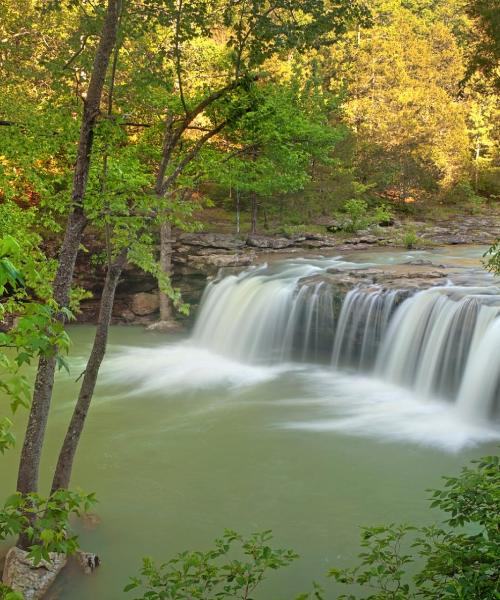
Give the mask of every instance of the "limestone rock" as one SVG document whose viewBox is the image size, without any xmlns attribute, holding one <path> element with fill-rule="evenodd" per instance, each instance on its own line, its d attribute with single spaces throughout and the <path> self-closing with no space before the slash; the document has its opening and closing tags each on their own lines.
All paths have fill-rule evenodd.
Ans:
<svg viewBox="0 0 500 600">
<path fill-rule="evenodd" d="M 100 565 L 100 560 L 99 556 L 93 553 L 85 552 L 79 550 L 76 554 L 76 558 L 79 565 L 82 569 L 85 574 L 90 574 L 94 572 Z"/>
<path fill-rule="evenodd" d="M 36 567 L 31 560 L 27 558 L 28 553 L 16 547 L 12 547 L 8 552 L 5 561 L 3 576 L 3 583 L 11 588 L 15 591 L 22 594 L 25 600 L 37 600 L 42 599 L 55 580 L 57 576 L 66 564 L 67 560 L 65 555 L 53 553 L 50 554 L 50 561 L 41 561 Z"/>
<path fill-rule="evenodd" d="M 251 235 L 247 237 L 246 242 L 248 246 L 257 248 L 270 249 L 280 249 L 287 248 L 294 245 L 297 242 L 293 239 L 282 237 L 275 237 L 259 235 Z"/>
<path fill-rule="evenodd" d="M 141 316 L 149 315 L 155 312 L 159 309 L 159 297 L 157 293 L 140 292 L 132 296 L 131 307 L 132 312 L 136 315 Z"/>
<path fill-rule="evenodd" d="M 147 326 L 147 330 L 152 331 L 164 333 L 168 333 L 181 331 L 185 328 L 178 322 L 173 319 L 168 321 L 158 321 Z"/>
<path fill-rule="evenodd" d="M 326 225 L 326 230 L 331 233 L 335 233 L 339 232 L 343 230 L 343 224 L 339 220 L 331 219 Z"/>
<path fill-rule="evenodd" d="M 243 254 L 218 254 L 203 256 L 194 255 L 189 257 L 190 263 L 199 267 L 208 265 L 214 267 L 219 268 L 233 266 L 247 266 L 252 264 L 255 259 L 255 254 L 253 253 Z"/>
<path fill-rule="evenodd" d="M 232 250 L 240 248 L 245 245 L 245 241 L 242 239 L 230 234 L 208 233 L 184 233 L 179 236 L 179 240 L 181 244 L 191 246 L 197 246 L 215 248 L 220 248 L 228 250 Z"/>
</svg>

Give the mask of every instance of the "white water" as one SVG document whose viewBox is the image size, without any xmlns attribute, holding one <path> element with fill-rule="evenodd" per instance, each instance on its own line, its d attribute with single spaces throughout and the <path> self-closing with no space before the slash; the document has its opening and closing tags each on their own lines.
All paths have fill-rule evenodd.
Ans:
<svg viewBox="0 0 500 600">
<path fill-rule="evenodd" d="M 263 386 L 290 385 L 298 391 L 287 400 L 292 404 L 309 406 L 307 418 L 277 423 L 281 427 L 318 431 L 344 431 L 350 434 L 374 436 L 390 440 L 402 440 L 454 450 L 473 444 L 500 438 L 500 290 L 485 277 L 478 275 L 482 287 L 469 287 L 450 284 L 409 295 L 406 290 L 387 290 L 374 286 L 339 293 L 323 276 L 328 268 L 350 270 L 368 265 L 348 263 L 338 259 L 303 260 L 298 259 L 252 269 L 239 274 L 223 277 L 207 285 L 191 340 L 154 349 L 129 349 L 111 359 L 105 372 L 108 380 L 118 379 L 130 383 L 131 394 L 163 390 L 166 395 L 178 390 L 229 389 L 253 389 L 257 397 L 267 397 Z"/>
</svg>

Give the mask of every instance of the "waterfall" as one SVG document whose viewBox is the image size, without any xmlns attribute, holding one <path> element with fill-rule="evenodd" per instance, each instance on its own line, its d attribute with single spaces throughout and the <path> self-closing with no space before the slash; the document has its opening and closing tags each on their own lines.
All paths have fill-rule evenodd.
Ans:
<svg viewBox="0 0 500 600">
<path fill-rule="evenodd" d="M 335 284 L 336 278 L 327 276 L 330 267 L 353 269 L 353 265 L 333 259 L 328 262 L 295 260 L 261 267 L 215 280 L 206 288 L 192 338 L 197 345 L 241 361 L 266 364 L 296 361 L 329 364 L 335 369 L 367 373 L 413 390 L 420 396 L 456 402 L 457 408 L 463 415 L 483 419 L 500 417 L 500 291 L 495 287 L 440 286 L 414 293 L 407 289 L 387 289 L 374 285 L 361 285 L 346 292 L 344 287 Z"/>
<path fill-rule="evenodd" d="M 500 380 L 500 297 L 482 288 L 471 288 L 450 286 L 422 291 L 405 301 L 394 316 L 378 354 L 376 370 L 384 378 L 414 389 L 421 395 L 453 400 L 458 397 L 458 403 L 461 408 L 471 402 L 476 406 L 480 403 L 483 407 L 482 415 L 495 412 Z"/>
<path fill-rule="evenodd" d="M 331 351 L 331 342 L 334 332 L 334 299 L 332 287 L 320 283 L 313 286 L 298 287 L 297 283 L 300 277 L 305 277 L 320 270 L 309 265 L 299 265 L 295 268 L 276 273 L 265 267 L 258 270 L 225 277 L 209 284 L 202 300 L 200 313 L 196 322 L 193 337 L 200 345 L 238 359 L 261 362 L 295 360 L 321 360 L 322 355 Z"/>
<path fill-rule="evenodd" d="M 387 291 L 376 289 L 372 290 L 354 289 L 347 293 L 343 302 L 333 346 L 332 364 L 336 367 L 356 368 L 358 370 L 367 370 L 372 367 L 375 362 L 380 342 L 386 331 L 391 317 L 403 294 L 398 290 Z"/>
</svg>

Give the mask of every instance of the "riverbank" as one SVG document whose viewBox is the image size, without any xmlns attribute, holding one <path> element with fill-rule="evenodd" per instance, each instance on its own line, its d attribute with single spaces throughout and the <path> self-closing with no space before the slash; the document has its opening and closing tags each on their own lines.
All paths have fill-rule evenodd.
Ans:
<svg viewBox="0 0 500 600">
<path fill-rule="evenodd" d="M 180 289 L 184 300 L 194 309 L 198 304 L 208 279 L 215 276 L 221 268 L 243 268 L 266 261 L 294 256 L 331 255 L 378 249 L 404 248 L 408 232 L 412 232 L 412 249 L 430 249 L 442 246 L 489 245 L 500 237 L 500 215 L 484 216 L 461 216 L 452 220 L 435 221 L 430 224 L 418 221 L 397 220 L 389 227 L 372 226 L 365 230 L 348 234 L 344 232 L 329 233 L 326 228 L 334 228 L 332 223 L 325 223 L 323 234 L 317 231 L 270 235 L 243 235 L 209 232 L 194 233 L 176 232 L 174 244 L 173 263 L 174 267 L 173 284 Z M 113 319 L 114 324 L 149 325 L 157 321 L 159 305 L 156 282 L 153 277 L 128 264 L 117 290 Z M 98 253 L 102 245 L 101 240 L 91 237 L 85 242 L 89 252 L 80 255 L 76 271 L 76 282 L 91 293 L 92 297 L 83 301 L 78 319 L 79 323 L 96 323 L 104 273 L 103 267 L 92 262 L 92 256 Z M 425 271 L 435 271 L 432 265 L 419 265 L 419 277 L 425 279 Z M 447 277 L 446 269 L 440 272 L 441 277 Z"/>
</svg>

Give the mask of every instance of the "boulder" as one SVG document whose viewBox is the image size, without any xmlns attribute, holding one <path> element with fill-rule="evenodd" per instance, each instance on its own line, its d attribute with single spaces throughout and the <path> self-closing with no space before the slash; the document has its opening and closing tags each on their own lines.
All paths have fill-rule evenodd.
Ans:
<svg viewBox="0 0 500 600">
<path fill-rule="evenodd" d="M 326 230 L 331 233 L 335 233 L 339 232 L 343 230 L 343 223 L 337 220 L 331 220 L 326 226 Z"/>
<path fill-rule="evenodd" d="M 42 599 L 57 577 L 60 572 L 66 564 L 67 560 L 64 554 L 50 553 L 50 561 L 42 561 L 36 565 L 27 557 L 28 553 L 16 547 L 12 547 L 8 552 L 6 556 L 2 580 L 4 584 L 21 594 L 25 600 L 37 600 Z"/>
<path fill-rule="evenodd" d="M 183 331 L 184 328 L 182 324 L 177 321 L 173 319 L 168 321 L 158 321 L 147 326 L 147 331 L 153 331 L 163 333 L 167 333 L 178 332 Z"/>
<path fill-rule="evenodd" d="M 375 244 L 379 241 L 379 237 L 369 234 L 365 235 L 364 235 L 358 239 L 358 243 L 363 244 Z"/>
<path fill-rule="evenodd" d="M 131 296 L 131 311 L 136 315 L 140 316 L 144 316 L 152 314 L 156 312 L 159 308 L 159 297 L 157 293 L 140 292 Z"/>
</svg>

